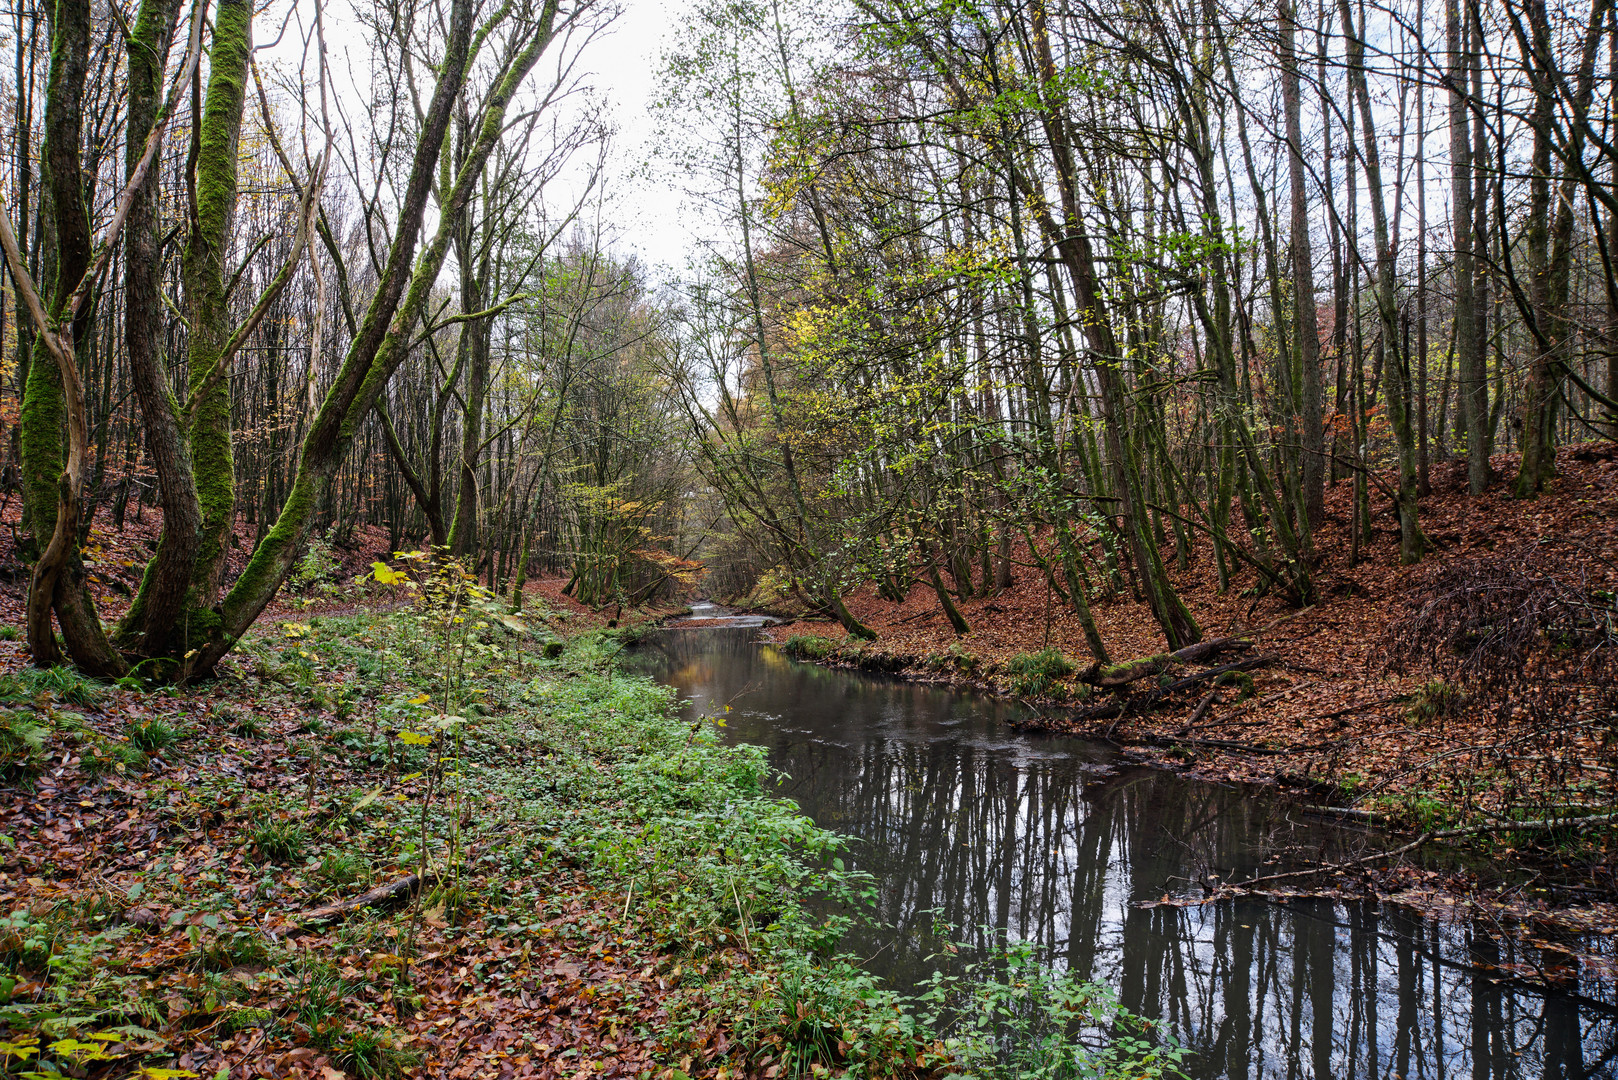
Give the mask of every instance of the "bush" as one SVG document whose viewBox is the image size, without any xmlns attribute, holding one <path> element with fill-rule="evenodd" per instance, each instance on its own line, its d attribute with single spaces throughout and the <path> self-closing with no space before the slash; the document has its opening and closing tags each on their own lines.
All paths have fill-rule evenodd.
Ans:
<svg viewBox="0 0 1618 1080">
<path fill-rule="evenodd" d="M 331 591 L 340 567 L 335 557 L 331 531 L 324 536 L 318 535 L 311 536 L 306 552 L 299 560 L 289 578 L 289 582 L 296 592 L 304 593 L 319 588 L 320 592 Z"/>
<path fill-rule="evenodd" d="M 936 974 L 923 985 L 921 1021 L 940 1036 L 951 1076 L 971 1076 L 991 1080 L 1031 1078 L 1123 1077 L 1146 1080 L 1184 1076 L 1179 1067 L 1187 1052 L 1159 1026 L 1124 1009 L 1111 989 L 1057 972 L 1038 959 L 1031 942 L 1003 940 L 1004 931 L 992 931 L 998 938 L 984 959 L 968 964 L 962 974 Z"/>
<path fill-rule="evenodd" d="M 792 635 L 781 645 L 782 651 L 792 658 L 807 661 L 823 660 L 837 652 L 840 647 L 839 643 L 832 639 L 816 635 Z"/>
<path fill-rule="evenodd" d="M 1019 697 L 1048 696 L 1056 687 L 1056 680 L 1072 674 L 1075 667 L 1055 648 L 1047 648 L 1038 652 L 1017 654 L 1006 664 L 1006 671 L 1010 678 L 1010 690 Z"/>
</svg>

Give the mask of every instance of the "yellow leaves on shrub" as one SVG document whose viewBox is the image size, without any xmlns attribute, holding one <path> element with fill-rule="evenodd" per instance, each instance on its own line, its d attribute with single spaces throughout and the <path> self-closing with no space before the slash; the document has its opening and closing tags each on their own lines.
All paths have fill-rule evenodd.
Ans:
<svg viewBox="0 0 1618 1080">
<path fill-rule="evenodd" d="M 403 571 L 393 569 L 383 562 L 378 561 L 372 563 L 372 578 L 380 584 L 391 586 L 406 585 L 410 583 L 409 575 Z"/>
</svg>

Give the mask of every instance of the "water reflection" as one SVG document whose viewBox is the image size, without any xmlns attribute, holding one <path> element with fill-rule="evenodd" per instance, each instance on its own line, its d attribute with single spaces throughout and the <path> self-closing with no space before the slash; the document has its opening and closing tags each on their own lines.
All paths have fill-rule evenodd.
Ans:
<svg viewBox="0 0 1618 1080">
<path fill-rule="evenodd" d="M 688 630 L 664 634 L 637 652 L 634 663 L 679 689 L 693 710 L 716 711 L 729 703 L 728 737 L 765 746 L 787 778 L 781 791 L 822 825 L 858 839 L 850 861 L 877 877 L 882 931 L 852 941 L 874 971 L 905 987 L 931 971 L 935 918 L 960 927 L 996 926 L 1036 942 L 1079 974 L 1117 986 L 1127 1008 L 1169 1021 L 1196 1053 L 1189 1070 L 1194 1077 L 1376 1080 L 1618 1077 L 1618 1016 L 1612 986 L 1576 976 L 1562 992 L 1542 993 L 1501 978 L 1499 967 L 1523 958 L 1476 927 L 1436 922 L 1379 905 L 1315 900 L 1278 904 L 1254 898 L 1195 907 L 1137 907 L 1137 902 L 1187 895 L 1209 873 L 1244 876 L 1277 851 L 1331 852 L 1351 834 L 1289 819 L 1283 808 L 1249 792 L 1121 765 L 1108 751 L 1083 741 L 1018 735 L 1004 723 L 1010 706 L 992 699 L 793 663 L 743 630 Z"/>
</svg>

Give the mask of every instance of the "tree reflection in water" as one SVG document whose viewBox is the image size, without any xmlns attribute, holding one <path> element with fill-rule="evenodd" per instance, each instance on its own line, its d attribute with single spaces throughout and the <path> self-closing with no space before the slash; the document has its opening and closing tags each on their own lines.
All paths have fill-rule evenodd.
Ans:
<svg viewBox="0 0 1618 1080">
<path fill-rule="evenodd" d="M 1195 1054 L 1187 1070 L 1198 1078 L 1314 1080 L 1609 1077 L 1618 1075 L 1618 1017 L 1613 986 L 1585 977 L 1549 994 L 1502 979 L 1498 967 L 1532 953 L 1463 923 L 1440 923 L 1390 906 L 1316 899 L 1279 904 L 1256 898 L 1187 907 L 1140 907 L 1137 902 L 1193 894 L 1209 873 L 1241 878 L 1278 851 L 1328 854 L 1358 839 L 1351 833 L 1288 820 L 1284 810 L 1260 794 L 1118 764 L 1110 750 L 1082 741 L 1015 734 L 1005 723 L 1014 707 L 994 699 L 791 662 L 775 649 L 756 644 L 756 630 L 670 631 L 636 650 L 631 662 L 678 689 L 691 709 L 714 713 L 731 703 L 726 737 L 765 746 L 786 779 L 780 789 L 821 825 L 856 838 L 850 861 L 880 884 L 877 924 L 849 942 L 873 970 L 904 988 L 931 973 L 940 944 L 934 925 L 1007 928 L 1082 976 L 1114 985 L 1131 1011 L 1167 1019 Z"/>
</svg>

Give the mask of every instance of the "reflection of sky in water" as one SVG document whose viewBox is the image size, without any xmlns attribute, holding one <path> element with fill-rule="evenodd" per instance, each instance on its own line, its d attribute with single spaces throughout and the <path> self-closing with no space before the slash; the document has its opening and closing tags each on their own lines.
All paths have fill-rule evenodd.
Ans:
<svg viewBox="0 0 1618 1080">
<path fill-rule="evenodd" d="M 1137 907 L 1136 901 L 1193 895 L 1209 873 L 1245 878 L 1280 849 L 1320 857 L 1356 840 L 1355 834 L 1290 820 L 1261 793 L 1122 766 L 1105 749 L 1081 741 L 1018 734 L 1004 723 L 1016 710 L 1004 701 L 791 662 L 777 650 L 754 645 L 748 631 L 694 630 L 662 634 L 630 661 L 678 688 L 690 708 L 713 716 L 729 704 L 727 738 L 767 746 L 774 766 L 788 775 L 780 790 L 822 825 L 855 838 L 848 860 L 880 884 L 878 919 L 890 929 L 861 931 L 848 946 L 898 985 L 912 985 L 935 968 L 934 918 L 965 929 L 996 925 L 1041 945 L 1057 962 L 1118 989 L 1126 1007 L 1168 1020 L 1197 1054 L 1188 1069 L 1197 1078 L 1310 1080 L 1618 1077 L 1618 1019 L 1612 987 L 1582 978 L 1573 994 L 1549 995 L 1499 981 L 1493 964 L 1534 961 L 1464 924 L 1441 924 L 1375 905 L 1309 900 L 1276 905 L 1256 898 L 1194 907 Z"/>
</svg>

